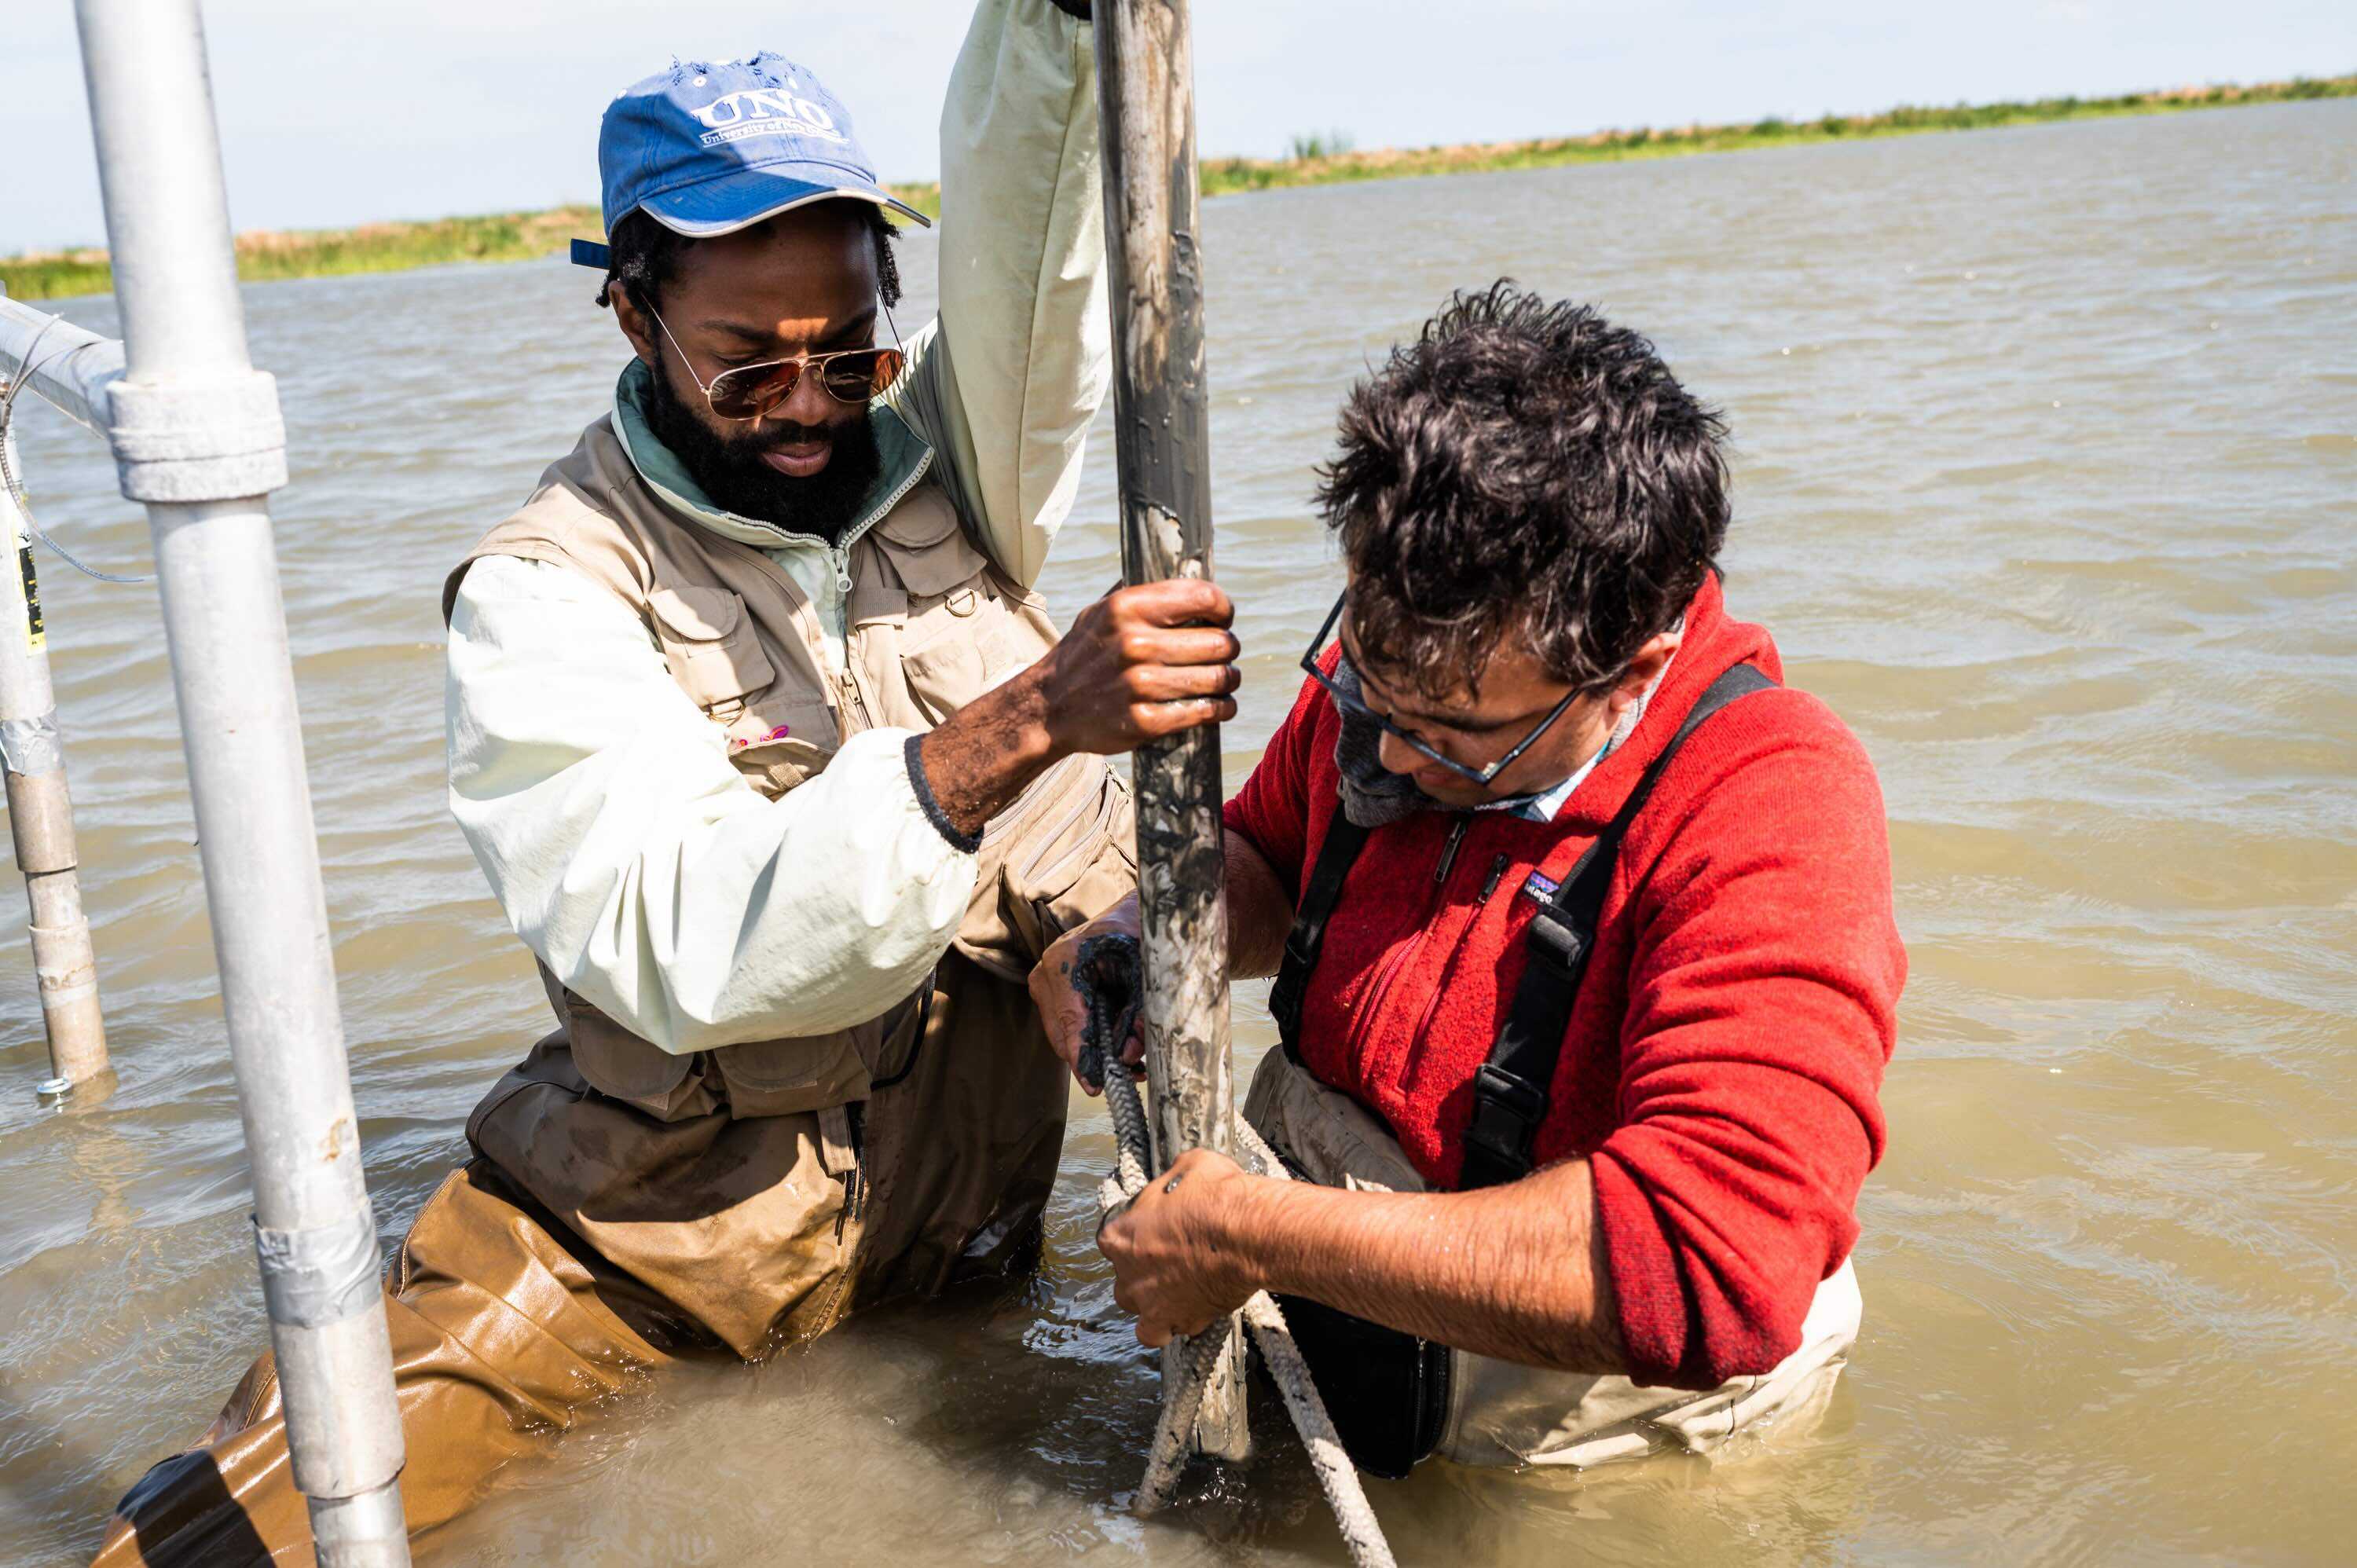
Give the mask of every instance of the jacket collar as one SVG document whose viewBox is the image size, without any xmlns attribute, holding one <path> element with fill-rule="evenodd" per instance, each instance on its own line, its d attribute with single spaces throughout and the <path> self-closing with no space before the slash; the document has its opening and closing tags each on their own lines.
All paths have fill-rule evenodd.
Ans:
<svg viewBox="0 0 2357 1568">
<path fill-rule="evenodd" d="M 886 515 L 929 472 L 933 450 L 896 411 L 880 403 L 870 404 L 869 419 L 882 459 L 879 476 L 863 499 L 854 523 L 832 547 L 824 538 L 719 509 L 688 473 L 683 465 L 653 434 L 643 413 L 650 371 L 643 361 L 632 357 L 618 379 L 614 395 L 613 426 L 637 474 L 673 511 L 711 532 L 760 550 L 811 548 L 845 551 Z"/>
<path fill-rule="evenodd" d="M 1677 653 L 1649 696 L 1633 729 L 1601 759 L 1559 810 L 1555 821 L 1591 832 L 1602 827 L 1619 811 L 1648 767 L 1658 757 L 1710 683 L 1736 663 L 1750 662 L 1781 684 L 1783 671 L 1777 648 L 1763 627 L 1734 619 L 1726 613 L 1721 579 L 1716 570 L 1709 572 L 1685 609 L 1684 638 Z"/>
</svg>

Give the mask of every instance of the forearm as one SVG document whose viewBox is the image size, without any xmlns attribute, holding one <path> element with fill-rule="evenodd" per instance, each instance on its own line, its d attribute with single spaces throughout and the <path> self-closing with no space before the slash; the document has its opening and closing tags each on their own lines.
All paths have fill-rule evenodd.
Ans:
<svg viewBox="0 0 2357 1568">
<path fill-rule="evenodd" d="M 1233 717 L 1237 642 L 1227 628 L 1233 607 L 1216 585 L 1201 580 L 1174 579 L 1121 589 L 1086 607 L 1065 636 L 1030 667 L 966 704 L 910 750 L 948 832 L 963 839 L 978 838 L 984 825 L 1045 769 L 1077 751 L 1110 755 L 1187 728 Z"/>
<path fill-rule="evenodd" d="M 949 828 L 974 845 L 990 819 L 1006 808 L 1034 779 L 1069 752 L 1056 744 L 1048 723 L 1047 703 L 1035 667 L 971 703 L 917 742 L 918 763 L 924 784 Z"/>
<path fill-rule="evenodd" d="M 1577 1161 L 1557 1165 L 1510 1186 L 1461 1193 L 1396 1194 L 1346 1190 L 1259 1177 L 1243 1177 L 1224 1185 L 1225 1200 L 1212 1217 L 1205 1253 L 1234 1274 L 1236 1286 L 1305 1296 L 1392 1327 L 1478 1354 L 1559 1370 L 1602 1373 L 1625 1369 L 1609 1270 L 1587 1165 Z"/>
</svg>

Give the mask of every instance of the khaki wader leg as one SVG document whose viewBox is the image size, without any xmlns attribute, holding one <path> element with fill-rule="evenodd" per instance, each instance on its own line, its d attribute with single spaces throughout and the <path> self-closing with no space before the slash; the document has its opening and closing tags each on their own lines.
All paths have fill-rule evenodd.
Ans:
<svg viewBox="0 0 2357 1568">
<path fill-rule="evenodd" d="M 1062 1154 L 1069 1079 L 1050 1047 L 1027 991 L 952 951 L 941 963 L 924 1039 L 912 1064 L 888 1064 L 907 1076 L 875 1091 L 863 1109 L 864 1167 L 874 1191 L 863 1206 L 865 1235 L 854 1295 L 858 1307 L 909 1294 L 931 1295 L 959 1283 L 1028 1271 L 1037 1262 L 1044 1214 Z"/>
<path fill-rule="evenodd" d="M 669 1359 L 615 1310 L 634 1308 L 629 1284 L 591 1272 L 516 1202 L 495 1169 L 480 1159 L 450 1176 L 420 1213 L 388 1277 L 387 1311 L 408 1457 L 401 1486 L 412 1531 L 446 1521 L 468 1505 L 486 1473 L 501 1462 L 533 1451 L 570 1423 L 574 1411 L 621 1387 L 629 1376 Z M 274 1365 L 266 1352 L 251 1369 L 198 1447 L 155 1466 L 124 1498 L 96 1562 L 103 1568 L 242 1568 L 248 1563 L 289 1568 L 312 1563 L 307 1505 L 291 1482 Z"/>
<path fill-rule="evenodd" d="M 408 1462 L 401 1484 L 413 1532 L 447 1521 L 472 1503 L 497 1466 L 544 1448 L 583 1410 L 683 1352 L 726 1348 L 748 1360 L 825 1331 L 852 1307 L 1029 1265 L 1061 1147 L 1065 1087 L 1024 991 L 953 955 L 944 961 L 921 1048 L 899 1081 L 878 1089 L 865 1108 L 864 1196 L 856 1220 L 843 1211 L 845 1183 L 828 1173 L 818 1114 L 735 1120 L 723 1112 L 665 1123 L 588 1089 L 560 1042 L 544 1041 L 477 1107 L 468 1133 L 480 1157 L 451 1176 L 420 1212 L 385 1283 Z M 273 1364 L 264 1356 L 196 1448 L 158 1464 L 125 1495 L 97 1562 L 101 1568 L 302 1568 L 312 1562 L 306 1503 L 291 1484 Z"/>
</svg>

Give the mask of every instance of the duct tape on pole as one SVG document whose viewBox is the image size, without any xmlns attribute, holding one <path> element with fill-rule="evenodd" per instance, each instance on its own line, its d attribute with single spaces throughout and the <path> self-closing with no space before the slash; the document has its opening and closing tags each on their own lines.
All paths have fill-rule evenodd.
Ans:
<svg viewBox="0 0 2357 1568">
<path fill-rule="evenodd" d="M 1212 537 L 1189 13 L 1184 0 L 1096 0 L 1093 9 L 1112 291 L 1116 435 L 1125 577 L 1129 583 L 1211 575 Z M 1195 1145 L 1229 1153 L 1232 1114 L 1219 731 L 1211 725 L 1141 746 L 1135 757 L 1144 980 L 1141 1015 L 1158 1148 L 1167 1159 Z M 1240 1459 L 1251 1451 L 1243 1400 L 1241 1335 L 1233 1319 L 1223 1329 L 1231 1347 L 1207 1393 L 1193 1437 L 1200 1451 Z"/>
<path fill-rule="evenodd" d="M 110 423 L 126 495 L 146 502 L 253 1186 L 256 1242 L 285 1409 L 293 1480 L 306 1497 L 322 1568 L 389 1568 L 409 1562 L 397 1481 L 404 1449 L 382 1296 L 357 1283 L 377 1256 L 339 1012 L 266 493 L 286 478 L 275 387 L 248 359 L 201 31 L 194 0 L 76 1 L 124 343 L 124 374 L 110 385 Z"/>
</svg>

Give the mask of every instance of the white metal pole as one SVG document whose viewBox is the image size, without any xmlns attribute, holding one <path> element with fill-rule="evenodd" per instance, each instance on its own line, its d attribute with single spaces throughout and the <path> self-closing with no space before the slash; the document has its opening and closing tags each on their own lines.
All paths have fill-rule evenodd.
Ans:
<svg viewBox="0 0 2357 1568">
<path fill-rule="evenodd" d="M 109 1064 L 91 935 L 79 888 L 77 852 L 28 526 L 6 484 L 0 481 L 0 532 L 8 552 L 0 567 L 0 753 L 16 862 L 26 879 L 30 915 L 29 933 L 52 1074 L 36 1088 L 44 1096 L 61 1095 L 107 1071 Z M 0 473 L 19 474 L 12 432 L 0 427 Z"/>
<path fill-rule="evenodd" d="M 405 1566 L 408 1555 L 397 1477 L 404 1459 L 372 1216 L 365 1190 L 266 496 L 285 480 L 275 383 L 249 362 L 200 22 L 195 0 L 79 0 L 76 6 L 126 355 L 124 376 L 111 388 L 113 438 L 126 497 L 147 504 L 241 1110 L 252 1167 L 257 1251 L 285 1405 L 294 1483 L 306 1496 L 323 1568 Z"/>
</svg>

